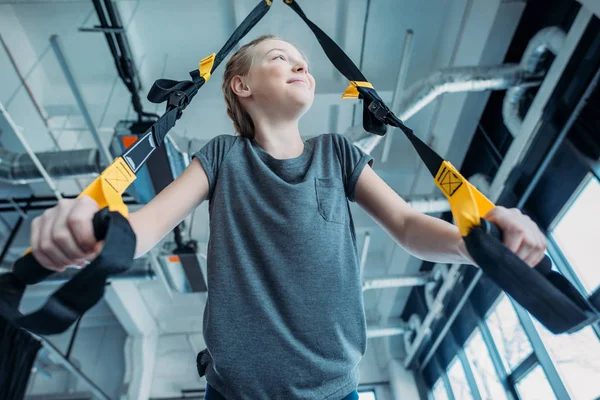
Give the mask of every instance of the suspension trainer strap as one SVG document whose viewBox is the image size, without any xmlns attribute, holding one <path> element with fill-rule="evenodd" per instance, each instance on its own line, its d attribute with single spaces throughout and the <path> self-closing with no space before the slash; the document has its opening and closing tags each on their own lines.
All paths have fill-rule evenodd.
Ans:
<svg viewBox="0 0 600 400">
<path fill-rule="evenodd" d="M 34 279 L 30 276 L 22 273 L 22 266 L 37 263 L 30 252 L 15 263 L 15 271 L 11 273 L 0 275 L 0 313 L 21 327 L 37 334 L 49 335 L 64 332 L 88 310 L 92 307 L 103 297 L 107 279 L 111 276 L 123 272 L 129 268 L 133 260 L 136 246 L 136 238 L 126 218 L 118 212 L 111 212 L 104 208 L 94 216 L 94 232 L 97 239 L 105 241 L 102 251 L 93 261 L 51 295 L 40 309 L 30 314 L 24 315 L 17 310 L 26 285 L 38 283 L 39 276 Z"/>
<path fill-rule="evenodd" d="M 366 131 L 381 135 L 385 134 L 387 125 L 397 127 L 405 134 L 433 177 L 435 183 L 449 201 L 455 222 L 465 241 L 468 251 L 478 265 L 494 282 L 519 303 L 551 331 L 555 333 L 573 332 L 600 319 L 600 314 L 563 275 L 551 270 L 551 262 L 547 255 L 535 268 L 531 268 L 502 244 L 501 231 L 483 218 L 495 205 L 461 175 L 459 171 L 416 136 L 389 108 L 382 100 L 372 85 L 346 54 L 330 37 L 308 18 L 295 0 L 283 0 L 289 7 L 296 12 L 312 31 L 329 59 L 339 72 L 351 82 L 341 98 L 359 98 L 363 100 L 363 126 Z"/>
<path fill-rule="evenodd" d="M 110 233 L 106 239 L 102 252 L 98 257 L 50 296 L 42 308 L 28 315 L 21 315 L 18 308 L 26 286 L 36 284 L 48 278 L 53 272 L 41 266 L 29 251 L 14 264 L 13 272 L 0 276 L 0 313 L 24 328 L 39 334 L 56 334 L 64 331 L 103 297 L 106 281 L 109 277 L 123 272 L 131 266 L 135 249 L 135 234 L 127 222 L 128 210 L 121 197 L 125 190 L 136 179 L 136 174 L 156 149 L 162 145 L 164 139 L 198 91 L 210 78 L 214 71 L 240 41 L 262 18 L 270 10 L 271 0 L 262 0 L 237 28 L 218 53 L 212 54 L 200 61 L 198 69 L 190 72 L 192 81 L 177 81 L 162 79 L 156 81 L 148 94 L 148 99 L 155 103 L 167 102 L 166 111 L 135 144 L 114 160 L 79 196 L 89 196 L 96 200 L 103 211 L 93 219 L 97 240 L 102 240 L 106 232 Z"/>
</svg>

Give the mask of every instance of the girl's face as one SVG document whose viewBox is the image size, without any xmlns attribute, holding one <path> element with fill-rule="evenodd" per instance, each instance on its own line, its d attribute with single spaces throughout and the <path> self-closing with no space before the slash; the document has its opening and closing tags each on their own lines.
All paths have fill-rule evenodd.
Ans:
<svg viewBox="0 0 600 400">
<path fill-rule="evenodd" d="M 315 80 L 308 70 L 308 64 L 297 48 L 287 42 L 279 40 L 267 40 L 258 44 L 254 50 L 253 62 L 247 77 L 246 82 L 250 95 L 256 102 L 288 115 L 298 117 L 308 110 L 314 100 Z"/>
</svg>

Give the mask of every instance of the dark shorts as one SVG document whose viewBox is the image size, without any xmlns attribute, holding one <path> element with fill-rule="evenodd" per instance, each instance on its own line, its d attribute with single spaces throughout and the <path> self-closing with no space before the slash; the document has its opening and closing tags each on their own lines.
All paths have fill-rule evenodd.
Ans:
<svg viewBox="0 0 600 400">
<path fill-rule="evenodd" d="M 206 391 L 204 398 L 204 400 L 227 400 L 220 393 L 211 386 L 207 384 Z M 341 400 L 358 400 L 358 393 L 357 391 L 353 391 L 353 392 L 349 394 Z"/>
</svg>

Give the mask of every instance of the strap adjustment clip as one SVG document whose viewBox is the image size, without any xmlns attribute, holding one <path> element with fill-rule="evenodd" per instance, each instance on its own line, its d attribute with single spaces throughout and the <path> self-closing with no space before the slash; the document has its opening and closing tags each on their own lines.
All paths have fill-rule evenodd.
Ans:
<svg viewBox="0 0 600 400">
<path fill-rule="evenodd" d="M 182 112 L 186 107 L 189 103 L 189 99 L 185 92 L 178 90 L 172 93 L 169 97 L 167 103 L 167 110 L 174 108 L 178 109 L 177 115 L 177 119 L 181 118 Z"/>
<path fill-rule="evenodd" d="M 369 104 L 368 109 L 376 118 L 383 122 L 386 122 L 389 114 L 389 109 L 386 105 L 381 102 L 377 100 L 374 100 Z"/>
</svg>

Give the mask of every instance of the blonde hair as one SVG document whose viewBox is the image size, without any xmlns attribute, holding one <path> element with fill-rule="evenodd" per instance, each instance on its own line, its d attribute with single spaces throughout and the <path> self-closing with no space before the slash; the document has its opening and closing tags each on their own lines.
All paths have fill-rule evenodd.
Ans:
<svg viewBox="0 0 600 400">
<path fill-rule="evenodd" d="M 242 137 L 253 138 L 255 133 L 255 127 L 250 115 L 243 107 L 238 97 L 231 87 L 231 82 L 235 76 L 243 76 L 247 75 L 252 65 L 254 48 L 260 43 L 267 40 L 281 40 L 276 35 L 263 35 L 246 44 L 236 51 L 228 61 L 225 68 L 222 88 L 227 108 L 227 113 L 229 117 L 233 122 L 235 131 Z"/>
</svg>

